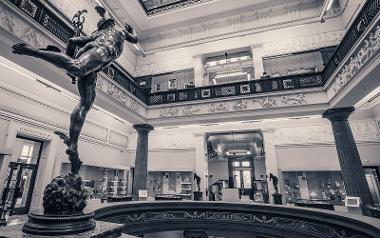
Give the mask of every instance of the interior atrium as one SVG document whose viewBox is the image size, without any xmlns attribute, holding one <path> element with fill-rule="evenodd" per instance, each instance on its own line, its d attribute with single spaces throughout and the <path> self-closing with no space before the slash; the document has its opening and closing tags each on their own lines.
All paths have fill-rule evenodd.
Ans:
<svg viewBox="0 0 380 238">
<path fill-rule="evenodd" d="M 380 238 L 380 0 L 0 0 L 0 237 L 65 237 L 226 238 Z"/>
</svg>

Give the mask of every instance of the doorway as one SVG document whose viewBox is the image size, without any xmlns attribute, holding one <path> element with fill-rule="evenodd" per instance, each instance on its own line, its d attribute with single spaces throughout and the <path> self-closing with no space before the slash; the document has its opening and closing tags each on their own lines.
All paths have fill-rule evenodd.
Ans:
<svg viewBox="0 0 380 238">
<path fill-rule="evenodd" d="M 370 192 L 371 193 L 374 204 L 380 204 L 380 180 L 379 182 L 380 175 L 378 167 L 364 167 L 365 176 L 369 186 Z"/>
<path fill-rule="evenodd" d="M 252 193 L 252 182 L 255 180 L 253 172 L 254 171 L 253 164 L 253 159 L 234 159 L 232 162 L 232 170 L 233 180 L 233 187 L 239 189 L 241 195 L 251 195 Z"/>
<path fill-rule="evenodd" d="M 211 195 L 208 199 L 214 200 L 213 197 L 215 194 L 215 200 L 223 200 L 223 189 L 235 189 L 235 194 L 239 194 L 239 198 L 246 200 L 248 199 L 253 200 L 264 201 L 262 194 L 266 185 L 266 177 L 265 154 L 263 144 L 263 136 L 260 130 L 219 132 L 208 134 L 206 139 L 208 163 L 207 185 Z"/>
<path fill-rule="evenodd" d="M 35 181 L 42 150 L 43 142 L 38 140 L 28 138 L 20 136 L 17 136 L 15 146 L 15 156 L 9 164 L 8 168 L 7 177 L 5 181 L 5 186 L 2 198 L 2 207 L 7 207 L 10 216 L 15 215 L 27 214 L 29 210 Z"/>
</svg>

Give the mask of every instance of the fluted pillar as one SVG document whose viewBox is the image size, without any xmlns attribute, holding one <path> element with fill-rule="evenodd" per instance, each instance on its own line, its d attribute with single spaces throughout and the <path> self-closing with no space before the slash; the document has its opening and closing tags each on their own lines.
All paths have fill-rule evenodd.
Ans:
<svg viewBox="0 0 380 238">
<path fill-rule="evenodd" d="M 351 113 L 355 110 L 352 106 L 348 108 L 342 108 L 330 109 L 323 113 L 323 117 L 328 119 L 331 121 L 333 130 L 336 147 L 346 191 L 347 196 L 351 196 L 360 197 L 363 204 L 372 204 L 372 199 L 367 181 L 366 180 L 364 170 L 354 138 L 352 133 L 348 119 Z"/>
<path fill-rule="evenodd" d="M 138 194 L 139 190 L 146 190 L 147 186 L 147 180 L 148 146 L 148 135 L 151 130 L 153 130 L 153 126 L 146 124 L 142 124 L 138 125 L 133 125 L 134 129 L 136 129 L 138 133 L 136 153 L 135 160 L 135 167 L 133 181 L 133 198 L 138 200 Z"/>
</svg>

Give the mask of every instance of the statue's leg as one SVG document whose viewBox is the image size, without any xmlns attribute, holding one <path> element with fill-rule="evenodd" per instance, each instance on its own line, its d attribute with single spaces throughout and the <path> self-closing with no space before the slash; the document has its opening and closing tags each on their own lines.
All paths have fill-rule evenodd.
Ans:
<svg viewBox="0 0 380 238">
<path fill-rule="evenodd" d="M 85 75 L 81 71 L 81 65 L 79 61 L 72 58 L 63 53 L 59 52 L 49 51 L 44 50 L 36 49 L 24 43 L 18 43 L 20 44 L 16 44 L 12 47 L 13 49 L 13 53 L 17 54 L 26 55 L 42 59 L 48 62 L 53 64 L 58 67 L 67 70 L 69 73 L 78 77 L 81 77 Z"/>
<path fill-rule="evenodd" d="M 79 136 L 81 132 L 87 113 L 91 108 L 94 102 L 96 93 L 96 83 L 97 73 L 91 73 L 85 77 L 80 78 L 78 81 L 78 88 L 81 99 L 79 104 L 76 107 L 72 113 L 70 119 L 70 130 L 69 128 L 70 145 L 68 150 L 68 154 L 77 153 L 77 147 Z"/>
</svg>

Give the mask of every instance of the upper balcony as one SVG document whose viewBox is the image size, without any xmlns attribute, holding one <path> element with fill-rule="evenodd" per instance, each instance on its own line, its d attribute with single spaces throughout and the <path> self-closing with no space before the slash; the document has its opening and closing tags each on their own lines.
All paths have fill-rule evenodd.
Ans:
<svg viewBox="0 0 380 238">
<path fill-rule="evenodd" d="M 272 76 L 254 80 L 254 68 L 252 64 L 252 52 L 248 50 L 248 54 L 244 55 L 245 49 L 237 52 L 228 52 L 222 59 L 217 55 L 202 55 L 205 85 L 201 87 L 194 87 L 190 78 L 195 76 L 191 69 L 184 70 L 177 74 L 175 79 L 184 78 L 181 89 L 177 81 L 173 83 L 170 78 L 173 73 L 158 75 L 167 79 L 167 91 L 157 91 L 155 85 L 151 81 L 145 84 L 148 88 L 141 87 L 141 78 L 135 78 L 116 63 L 102 71 L 98 80 L 98 88 L 104 95 L 113 99 L 128 109 L 127 114 L 138 114 L 140 123 L 150 123 L 160 125 L 168 123 L 168 119 L 177 119 L 185 122 L 193 119 L 197 119 L 210 121 L 209 114 L 216 114 L 215 120 L 225 119 L 227 114 L 230 120 L 238 119 L 252 119 L 252 110 L 256 118 L 265 117 L 277 114 L 282 115 L 277 109 L 293 107 L 292 115 L 319 113 L 331 106 L 331 101 L 338 97 L 339 91 L 332 92 L 332 88 L 343 83 L 333 83 L 337 80 L 341 80 L 342 70 L 345 74 L 349 71 L 347 64 L 353 62 L 361 47 L 369 48 L 368 44 L 374 47 L 361 66 L 354 66 L 357 71 L 377 55 L 378 48 L 374 48 L 379 36 L 378 31 L 380 0 L 365 2 L 356 18 L 351 24 L 339 45 L 335 48 L 324 48 L 316 51 L 298 52 L 293 54 L 279 55 L 263 58 L 263 67 Z M 46 31 L 44 37 L 48 37 L 50 42 L 57 42 L 63 48 L 68 39 L 75 34 L 67 18 L 58 15 L 53 8 L 44 5 L 37 1 L 28 1 L 8 0 L 1 4 L 4 9 L 19 11 L 24 21 L 33 22 L 33 27 L 42 31 Z M 11 26 L 3 21 L 2 27 L 21 38 Z M 281 68 L 282 62 L 298 62 L 299 68 L 293 64 Z M 313 59 L 320 59 L 312 63 L 307 61 L 313 53 Z M 176 86 L 170 88 L 170 83 Z"/>
</svg>

